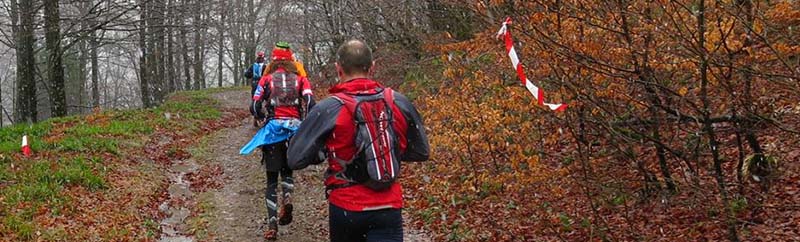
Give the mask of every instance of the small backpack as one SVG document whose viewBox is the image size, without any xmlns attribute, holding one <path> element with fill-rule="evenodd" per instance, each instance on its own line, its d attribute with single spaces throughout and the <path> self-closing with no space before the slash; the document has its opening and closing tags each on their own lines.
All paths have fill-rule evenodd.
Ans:
<svg viewBox="0 0 800 242">
<path fill-rule="evenodd" d="M 285 106 L 295 106 L 300 105 L 299 83 L 298 76 L 292 73 L 282 72 L 274 72 L 272 75 L 271 82 L 269 83 L 270 93 L 270 105 L 274 107 Z"/>
<path fill-rule="evenodd" d="M 254 63 L 252 67 L 253 74 L 253 78 L 254 80 L 258 80 L 261 79 L 264 65 L 263 63 Z"/>
<path fill-rule="evenodd" d="M 339 161 L 345 169 L 344 174 L 348 180 L 352 180 L 356 183 L 365 185 L 373 190 L 380 191 L 388 189 L 395 181 L 400 174 L 399 146 L 393 125 L 394 121 L 392 108 L 394 104 L 393 91 L 389 89 L 378 89 L 376 94 L 354 94 L 336 93 L 333 97 L 343 104 L 353 117 L 356 129 L 355 138 L 356 153 L 351 161 Z"/>
</svg>

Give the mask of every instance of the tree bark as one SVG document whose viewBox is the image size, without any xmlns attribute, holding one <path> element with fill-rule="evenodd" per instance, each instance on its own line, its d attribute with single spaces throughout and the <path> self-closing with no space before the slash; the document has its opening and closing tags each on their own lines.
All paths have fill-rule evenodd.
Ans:
<svg viewBox="0 0 800 242">
<path fill-rule="evenodd" d="M 32 0 L 23 0 L 16 4 L 16 0 L 12 0 L 12 12 L 16 8 L 19 18 L 19 24 L 16 42 L 17 64 L 17 93 L 14 116 L 15 116 L 15 123 L 32 122 L 37 122 L 37 104 L 35 74 L 35 65 L 34 46 L 35 42 L 34 29 L 35 27 L 34 22 L 36 9 Z"/>
<path fill-rule="evenodd" d="M 152 61 L 151 66 L 154 73 L 153 77 L 150 81 L 152 82 L 154 105 L 162 103 L 166 94 L 166 64 L 165 60 L 166 38 L 166 14 L 166 0 L 153 0 L 152 25 L 152 37 L 151 41 L 153 48 L 151 55 Z"/>
<path fill-rule="evenodd" d="M 701 86 L 700 95 L 703 108 L 702 114 L 703 116 L 703 130 L 708 139 L 713 161 L 714 175 L 717 182 L 722 200 L 723 206 L 727 212 L 727 225 L 728 239 L 731 241 L 739 241 L 736 225 L 735 216 L 729 208 L 729 199 L 725 177 L 722 168 L 722 161 L 719 150 L 719 143 L 716 136 L 716 133 L 710 118 L 711 112 L 708 89 L 709 82 L 708 78 L 709 60 L 707 51 L 705 47 L 706 42 L 705 1 L 701 0 L 698 4 L 697 19 L 697 40 L 697 48 L 699 52 L 700 69 L 699 70 Z"/>
<path fill-rule="evenodd" d="M 45 35 L 46 39 L 46 46 L 49 55 L 48 59 L 48 79 L 50 86 L 49 90 L 50 94 L 51 108 L 51 115 L 55 117 L 59 117 L 67 115 L 67 111 L 66 98 L 64 86 L 64 68 L 62 64 L 61 38 L 60 35 L 60 23 L 59 0 L 44 0 Z"/>
<path fill-rule="evenodd" d="M 226 6 L 225 4 L 220 4 L 220 20 L 218 26 L 218 40 L 217 38 L 218 44 L 217 43 L 218 52 L 217 73 L 217 77 L 218 87 L 223 87 L 223 71 L 224 49 L 224 39 L 226 15 L 227 15 Z"/>
<path fill-rule="evenodd" d="M 99 45 L 95 31 L 93 30 L 90 34 L 90 38 L 89 40 L 90 44 L 91 68 L 92 76 L 91 74 L 92 84 L 92 103 L 93 108 L 99 108 L 101 104 L 100 103 L 99 80 L 99 74 L 98 51 Z"/>
<path fill-rule="evenodd" d="M 184 90 L 190 90 L 192 86 L 191 84 L 192 82 L 191 70 L 190 66 L 192 62 L 189 53 L 189 48 L 186 42 L 187 35 L 185 29 L 181 29 L 181 35 L 180 39 L 182 52 L 181 54 L 182 58 L 182 65 L 184 73 Z"/>
<path fill-rule="evenodd" d="M 204 37 L 207 29 L 203 25 L 203 20 L 204 2 L 200 1 L 195 1 L 195 9 L 193 17 L 194 33 L 194 41 L 195 45 L 193 49 L 194 69 L 195 78 L 194 79 L 194 89 L 201 89 L 206 87 L 206 83 L 204 70 L 204 55 L 205 41 Z"/>
<path fill-rule="evenodd" d="M 150 16 L 148 15 L 149 5 L 147 0 L 143 0 L 140 2 L 141 16 L 140 31 L 139 35 L 140 41 L 139 45 L 141 51 L 139 76 L 141 97 L 142 105 L 147 108 L 152 106 L 149 80 L 150 76 L 148 70 L 150 66 L 149 59 L 149 52 L 147 44 L 148 28 L 147 23 Z"/>
<path fill-rule="evenodd" d="M 175 91 L 176 85 L 175 79 L 177 79 L 176 74 L 175 59 L 173 35 L 174 35 L 174 27 L 175 23 L 174 18 L 175 13 L 173 4 L 173 0 L 168 0 L 166 8 L 167 8 L 167 26 L 166 33 L 166 60 L 166 73 L 167 81 L 165 93 L 171 93 Z"/>
</svg>

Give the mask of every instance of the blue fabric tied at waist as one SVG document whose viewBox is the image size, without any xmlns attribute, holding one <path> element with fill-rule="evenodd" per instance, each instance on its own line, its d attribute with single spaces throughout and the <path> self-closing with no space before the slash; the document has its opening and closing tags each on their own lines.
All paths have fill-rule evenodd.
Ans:
<svg viewBox="0 0 800 242">
<path fill-rule="evenodd" d="M 242 155 L 249 155 L 257 148 L 263 145 L 267 145 L 282 142 L 288 139 L 295 134 L 300 125 L 301 121 L 297 119 L 272 119 L 254 135 L 250 142 L 241 148 L 239 153 Z"/>
</svg>

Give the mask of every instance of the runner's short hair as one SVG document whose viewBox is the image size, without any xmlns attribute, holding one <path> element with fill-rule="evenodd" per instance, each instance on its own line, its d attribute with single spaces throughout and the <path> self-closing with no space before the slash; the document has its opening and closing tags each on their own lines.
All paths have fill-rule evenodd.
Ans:
<svg viewBox="0 0 800 242">
<path fill-rule="evenodd" d="M 367 74 L 372 65 L 372 51 L 366 43 L 357 39 L 352 39 L 343 43 L 337 50 L 337 62 L 345 74 Z"/>
</svg>

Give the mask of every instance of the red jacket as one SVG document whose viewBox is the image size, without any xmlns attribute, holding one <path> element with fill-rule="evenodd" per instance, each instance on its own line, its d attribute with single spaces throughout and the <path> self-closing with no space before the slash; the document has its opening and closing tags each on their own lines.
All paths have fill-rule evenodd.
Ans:
<svg viewBox="0 0 800 242">
<path fill-rule="evenodd" d="M 308 115 L 291 141 L 288 152 L 288 164 L 291 169 L 302 169 L 311 164 L 317 164 L 322 162 L 319 157 L 319 152 L 323 151 L 327 157 L 333 157 L 343 160 L 352 160 L 355 155 L 356 149 L 354 140 L 356 128 L 352 115 L 338 100 L 329 97 L 319 103 L 310 110 Z M 408 99 L 398 92 L 394 92 L 394 102 L 392 106 L 394 118 L 393 127 L 399 143 L 400 153 L 402 161 L 424 161 L 428 159 L 429 153 L 429 144 L 424 129 L 421 116 Z M 378 192 L 360 184 L 337 188 L 330 191 L 329 198 L 330 203 L 349 211 L 364 211 L 388 208 L 403 208 L 402 191 L 400 183 L 394 183 L 389 189 Z M 384 88 L 380 83 L 367 79 L 355 79 L 350 81 L 336 85 L 329 90 L 330 94 L 339 93 L 376 93 Z M 334 159 L 329 159 L 327 177 L 324 184 L 328 187 L 335 187 L 349 183 L 331 175 L 344 170 Z"/>
</svg>

